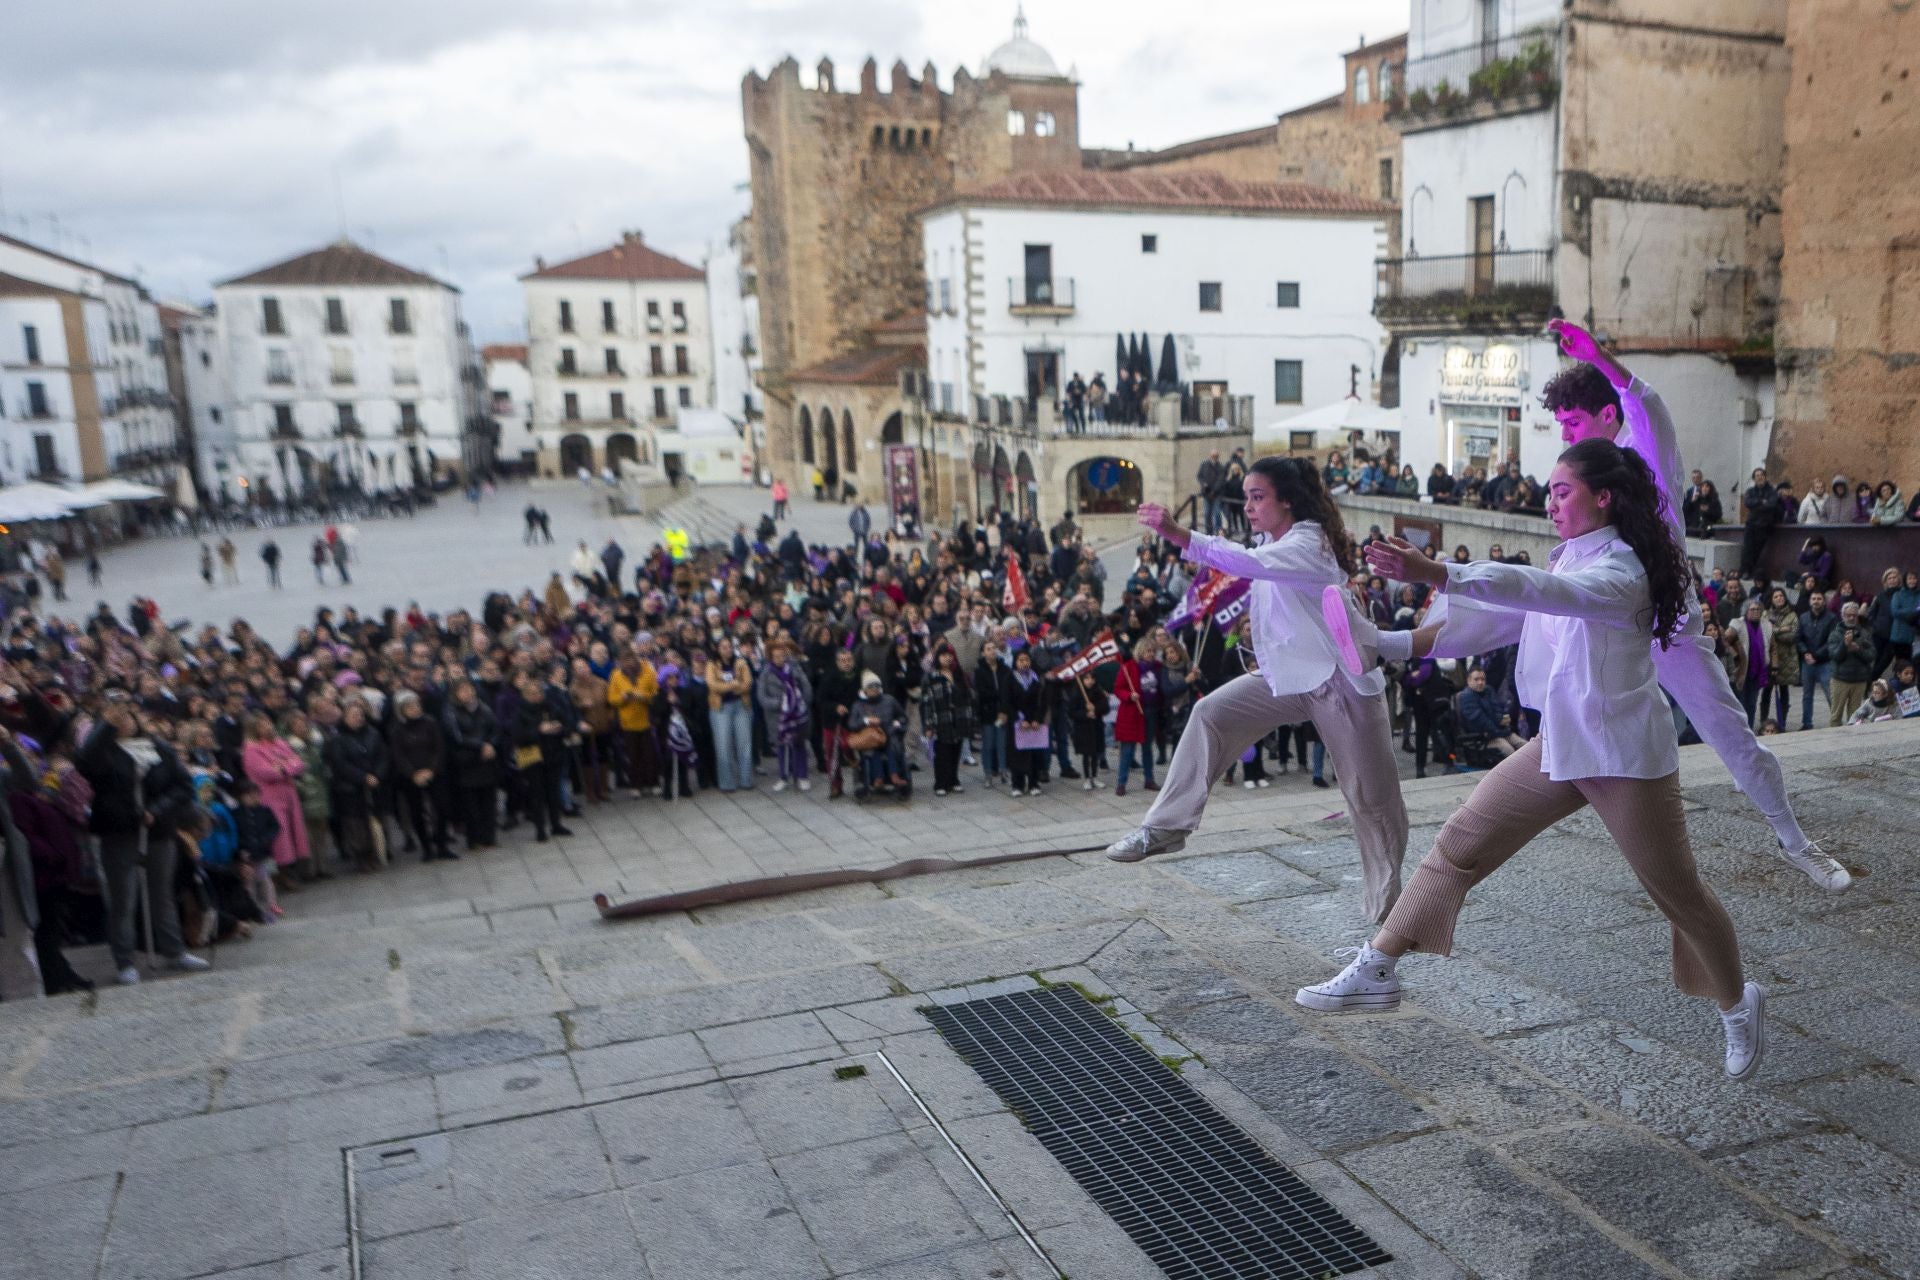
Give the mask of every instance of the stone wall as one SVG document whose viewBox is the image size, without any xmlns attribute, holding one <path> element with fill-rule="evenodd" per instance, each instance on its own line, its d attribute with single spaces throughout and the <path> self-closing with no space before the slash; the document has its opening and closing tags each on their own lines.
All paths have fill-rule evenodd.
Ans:
<svg viewBox="0 0 1920 1280">
<path fill-rule="evenodd" d="M 963 69 L 955 73 L 952 92 L 941 91 L 931 64 L 917 78 L 896 61 L 885 93 L 871 58 L 862 68 L 857 92 L 837 92 L 832 63 L 822 60 L 813 87 L 802 87 L 798 64 L 789 57 L 764 78 L 756 72 L 743 79 L 742 99 L 754 208 L 750 253 L 758 268 L 769 464 L 777 476 L 796 481 L 799 452 L 793 426 L 797 408 L 786 382 L 789 371 L 855 350 L 877 324 L 925 303 L 925 284 L 917 210 L 961 187 L 988 182 L 1019 170 L 1079 166 L 1076 87 L 1071 80 L 1017 81 L 997 73 L 978 81 Z M 1008 111 L 1053 113 L 1054 136 L 1009 135 Z"/>
<path fill-rule="evenodd" d="M 1912 160 L 1920 151 L 1920 34 L 1920 8 L 1874 0 L 1792 0 L 1786 18 L 1794 70 L 1786 101 L 1786 161 L 1782 205 L 1784 251 L 1778 351 L 1778 399 L 1771 465 L 1797 476 L 1866 473 L 1868 479 L 1892 478 L 1908 493 L 1920 482 L 1920 183 Z"/>
</svg>

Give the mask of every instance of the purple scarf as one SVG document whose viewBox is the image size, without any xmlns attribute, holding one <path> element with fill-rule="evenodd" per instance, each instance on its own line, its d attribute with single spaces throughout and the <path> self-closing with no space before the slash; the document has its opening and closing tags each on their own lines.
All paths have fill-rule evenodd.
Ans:
<svg viewBox="0 0 1920 1280">
<path fill-rule="evenodd" d="M 808 719 L 808 712 L 797 682 L 791 670 L 791 662 L 771 668 L 783 687 L 777 738 L 782 745 L 789 745 L 799 741 L 803 738 Z"/>
</svg>

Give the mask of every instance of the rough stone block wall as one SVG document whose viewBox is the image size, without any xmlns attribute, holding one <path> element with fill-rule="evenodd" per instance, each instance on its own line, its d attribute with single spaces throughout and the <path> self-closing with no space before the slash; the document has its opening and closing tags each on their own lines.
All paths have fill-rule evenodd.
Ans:
<svg viewBox="0 0 1920 1280">
<path fill-rule="evenodd" d="M 1781 315 L 1777 334 L 1779 389 L 1771 465 L 1799 475 L 1844 473 L 1895 480 L 1907 494 L 1920 484 L 1920 179 L 1913 162 L 1920 153 L 1920 8 L 1874 0 L 1793 0 L 1788 9 L 1788 40 L 1794 62 L 1786 104 L 1786 166 L 1782 202 L 1783 263 Z"/>
</svg>

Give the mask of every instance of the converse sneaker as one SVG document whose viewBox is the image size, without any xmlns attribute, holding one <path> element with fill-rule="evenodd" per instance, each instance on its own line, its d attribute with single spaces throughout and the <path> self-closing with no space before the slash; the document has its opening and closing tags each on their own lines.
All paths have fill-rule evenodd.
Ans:
<svg viewBox="0 0 1920 1280">
<path fill-rule="evenodd" d="M 1344 948 L 1335 952 L 1336 956 L 1352 956 L 1350 963 L 1335 977 L 1327 981 L 1299 989 L 1296 995 L 1296 1003 L 1310 1009 L 1333 1012 L 1351 1010 L 1389 1011 L 1397 1007 L 1400 999 L 1400 986 L 1395 970 L 1397 960 L 1373 949 L 1369 943 L 1355 948 Z"/>
<path fill-rule="evenodd" d="M 187 972 L 204 971 L 211 967 L 209 962 L 188 952 L 184 952 L 168 960 L 168 966 L 173 970 Z"/>
<path fill-rule="evenodd" d="M 779 793 L 784 792 L 787 788 L 789 783 L 784 779 L 777 780 L 771 789 L 775 793 Z"/>
<path fill-rule="evenodd" d="M 1850 888 L 1853 882 L 1850 874 L 1844 866 L 1827 854 L 1815 843 L 1811 841 L 1797 852 L 1781 849 L 1780 854 L 1787 862 L 1808 876 L 1816 885 L 1830 892 L 1843 892 Z"/>
<path fill-rule="evenodd" d="M 1190 832 L 1182 830 L 1157 828 L 1143 826 L 1108 846 L 1105 852 L 1108 859 L 1125 863 L 1136 862 L 1155 855 L 1177 851 L 1183 848 Z"/>
<path fill-rule="evenodd" d="M 115 980 L 118 984 L 127 986 L 138 985 L 142 979 L 137 968 L 131 965 L 116 971 Z"/>
<path fill-rule="evenodd" d="M 1754 1074 L 1759 1064 L 1764 1046 L 1765 988 L 1749 981 L 1745 984 L 1742 1001 L 1731 1011 L 1722 1011 L 1720 1015 L 1726 1035 L 1725 1072 L 1734 1081 L 1744 1081 Z"/>
<path fill-rule="evenodd" d="M 800 779 L 796 784 L 799 791 L 804 792 L 810 792 L 812 783 L 807 779 Z"/>
</svg>

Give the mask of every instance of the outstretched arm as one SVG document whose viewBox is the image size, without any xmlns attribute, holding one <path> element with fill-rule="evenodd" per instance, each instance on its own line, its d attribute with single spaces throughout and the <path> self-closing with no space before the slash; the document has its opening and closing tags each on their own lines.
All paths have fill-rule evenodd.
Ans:
<svg viewBox="0 0 1920 1280">
<path fill-rule="evenodd" d="M 1244 579 L 1271 581 L 1302 590 L 1318 591 L 1346 580 L 1321 537 L 1287 536 L 1249 549 L 1230 539 L 1196 533 L 1176 523 L 1166 509 L 1156 504 L 1142 504 L 1138 511 L 1139 523 L 1181 548 L 1186 559 Z"/>
</svg>

